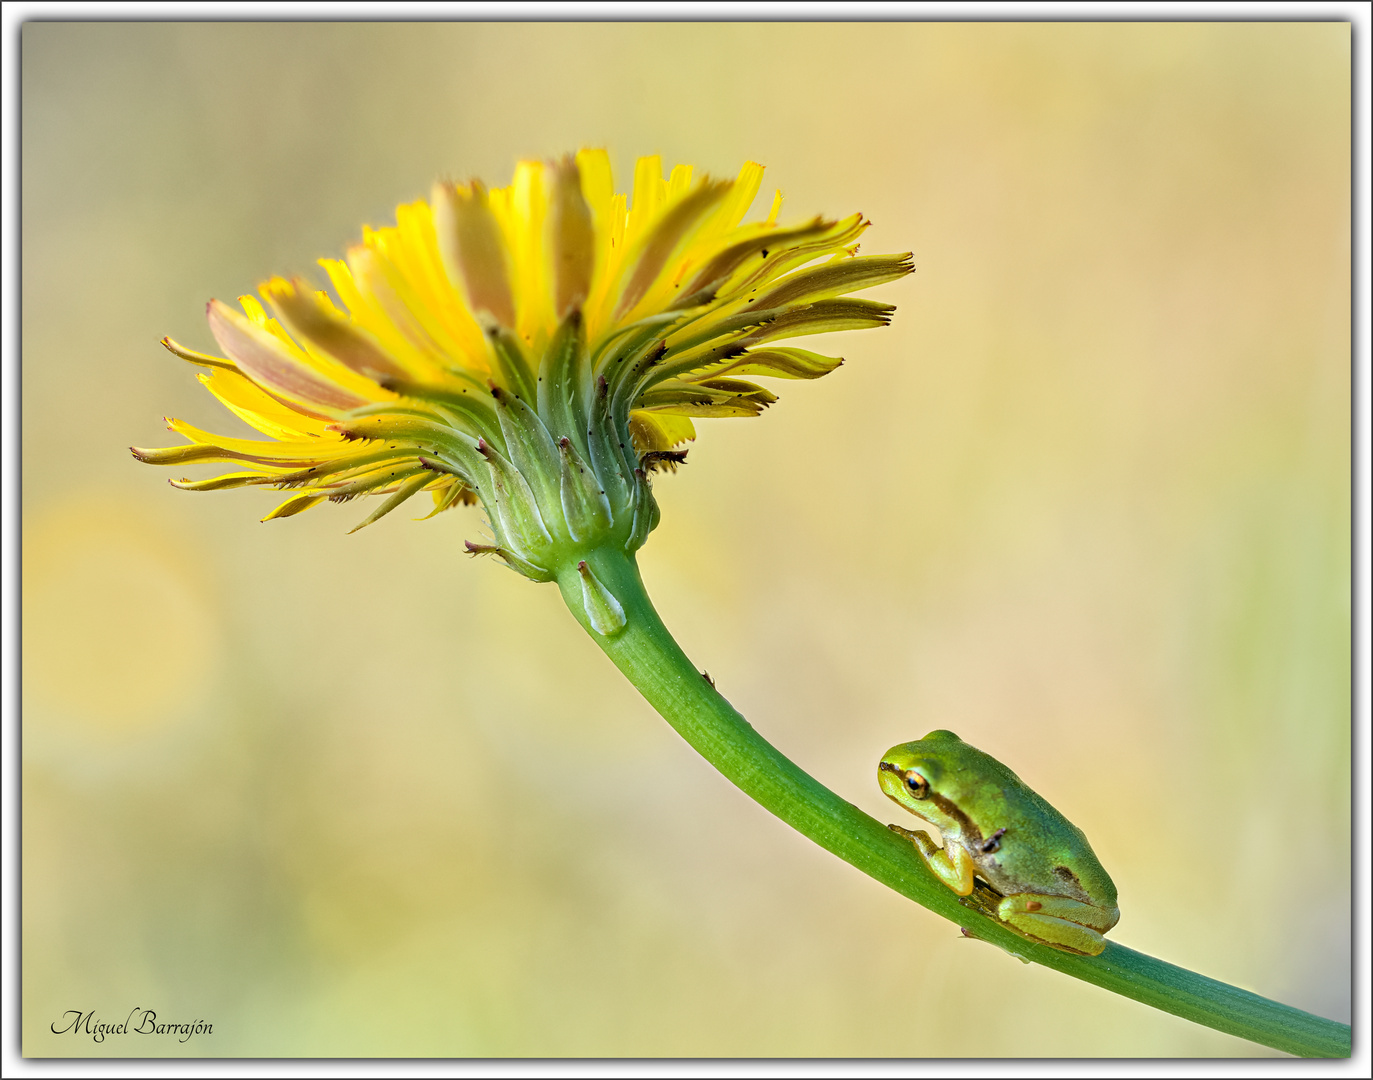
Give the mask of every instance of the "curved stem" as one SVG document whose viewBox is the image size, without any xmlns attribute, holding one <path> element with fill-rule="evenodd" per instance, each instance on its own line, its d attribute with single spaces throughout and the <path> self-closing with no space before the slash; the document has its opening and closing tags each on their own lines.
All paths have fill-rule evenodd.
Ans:
<svg viewBox="0 0 1373 1080">
<path fill-rule="evenodd" d="M 583 609 L 581 580 L 574 568 L 558 576 L 560 588 L 571 611 L 621 671 L 688 744 L 751 798 L 795 829 L 876 880 L 959 925 L 972 935 L 1034 962 L 1200 1024 L 1295 1055 L 1332 1058 L 1350 1056 L 1351 1028 L 1205 977 L 1113 943 L 1097 958 L 1070 954 L 1020 937 L 980 911 L 975 897 L 959 898 L 932 875 L 909 843 L 817 781 L 772 746 L 724 699 L 682 651 L 654 611 L 632 555 L 601 549 L 588 558 L 597 576 L 621 602 L 628 622 L 624 630 L 609 638 L 594 632 Z"/>
</svg>

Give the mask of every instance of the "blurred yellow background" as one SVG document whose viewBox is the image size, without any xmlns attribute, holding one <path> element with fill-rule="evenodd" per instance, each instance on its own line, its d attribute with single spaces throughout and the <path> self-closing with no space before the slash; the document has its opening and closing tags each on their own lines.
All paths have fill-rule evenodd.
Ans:
<svg viewBox="0 0 1373 1080">
<path fill-rule="evenodd" d="M 442 175 L 505 184 L 517 159 L 607 145 L 623 191 L 641 153 L 731 177 L 751 157 L 787 195 L 782 219 L 864 211 L 867 253 L 914 250 L 917 274 L 873 294 L 899 306 L 893 327 L 828 342 L 848 363 L 820 383 L 775 385 L 783 399 L 760 420 L 702 421 L 685 469 L 656 483 L 664 521 L 640 556 L 647 585 L 686 650 L 763 734 L 828 785 L 880 819 L 904 818 L 876 789 L 876 760 L 890 746 L 945 726 L 1002 759 L 1086 831 L 1122 896 L 1116 941 L 1322 1015 L 1349 1020 L 1350 30 L 1345 24 L 278 25 L 29 24 L 23 27 L 23 1051 L 28 1055 L 719 1055 L 822 1056 L 1244 1055 L 1268 1052 L 1000 954 L 866 878 L 772 819 L 711 770 L 642 702 L 562 608 L 557 591 L 461 553 L 483 530 L 471 508 L 417 524 L 404 512 L 347 537 L 366 509 L 354 503 L 260 526 L 275 493 L 180 494 L 126 447 L 170 445 L 164 413 L 225 433 L 239 430 L 157 338 L 213 350 L 202 307 L 334 254 Z M 67 1009 L 118 1022 L 135 1006 L 214 1029 L 192 1039 L 53 1035 Z"/>
</svg>

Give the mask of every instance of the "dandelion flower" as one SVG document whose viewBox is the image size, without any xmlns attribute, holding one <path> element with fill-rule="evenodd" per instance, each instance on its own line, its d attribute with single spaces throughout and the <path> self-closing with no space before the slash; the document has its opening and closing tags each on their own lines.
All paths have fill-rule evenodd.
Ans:
<svg viewBox="0 0 1373 1080">
<path fill-rule="evenodd" d="M 224 358 L 202 354 L 163 339 L 171 352 L 207 369 L 199 378 L 221 403 L 269 439 L 224 438 L 169 419 L 185 446 L 132 450 L 139 460 L 156 464 L 228 462 L 238 470 L 205 479 L 173 480 L 176 487 L 199 491 L 257 485 L 292 492 L 264 521 L 370 493 L 387 496 L 356 528 L 372 523 L 423 490 L 432 496 L 432 513 L 479 500 L 487 512 L 495 543 L 467 545 L 472 552 L 491 551 L 535 581 L 577 574 L 608 628 L 622 617 L 586 562 L 600 548 L 637 551 L 659 519 L 649 476 L 683 461 L 682 443 L 695 437 L 693 417 L 755 417 L 777 398 L 751 378 L 813 379 L 833 371 L 842 360 L 777 342 L 810 334 L 882 326 L 890 320 L 892 306 L 847 295 L 910 273 L 910 255 L 859 257 L 857 240 L 868 224 L 860 215 L 779 226 L 780 192 L 764 222 L 742 222 L 759 189 L 763 167 L 748 162 L 735 180 L 694 179 L 691 167 L 678 165 L 665 181 L 658 156 L 637 161 L 632 198 L 615 192 L 606 152 L 585 150 L 555 162 L 522 161 L 509 188 L 487 190 L 480 182 L 435 184 L 430 199 L 398 206 L 395 226 L 367 230 L 345 259 L 321 259 L 333 296 L 299 279 L 271 278 L 236 308 L 216 300 L 208 304 L 208 322 Z"/>
</svg>

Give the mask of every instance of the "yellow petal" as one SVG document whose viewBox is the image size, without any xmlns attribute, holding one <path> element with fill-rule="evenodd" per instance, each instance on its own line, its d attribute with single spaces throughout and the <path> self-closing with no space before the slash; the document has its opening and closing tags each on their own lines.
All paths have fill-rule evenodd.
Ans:
<svg viewBox="0 0 1373 1080">
<path fill-rule="evenodd" d="M 199 375 L 199 379 L 225 407 L 256 429 L 274 438 L 288 440 L 323 434 L 325 421 L 307 415 L 283 404 L 268 394 L 244 375 L 229 369 L 215 369 L 211 373 Z"/>
<path fill-rule="evenodd" d="M 509 261 L 504 238 L 490 207 L 485 186 L 475 181 L 468 185 L 436 184 L 433 191 L 435 222 L 439 249 L 451 282 L 462 285 L 473 311 L 487 314 L 509 330 L 515 328 L 515 310 L 511 291 Z"/>
<path fill-rule="evenodd" d="M 660 155 L 640 157 L 636 162 L 633 192 L 626 226 L 625 243 L 631 247 L 642 237 L 657 216 L 666 196 L 666 187 L 662 178 L 662 164 Z"/>
<path fill-rule="evenodd" d="M 729 184 L 708 181 L 684 197 L 664 215 L 645 239 L 615 310 L 617 318 L 623 317 L 634 309 L 658 278 L 666 262 L 677 247 L 701 221 L 703 217 L 728 191 Z"/>
<path fill-rule="evenodd" d="M 333 311 L 332 307 L 302 281 L 289 282 L 275 277 L 263 287 L 263 292 L 284 324 L 297 337 L 303 339 L 353 371 L 377 382 L 389 377 L 405 377 L 408 373 L 367 334 Z"/>
<path fill-rule="evenodd" d="M 635 411 L 630 412 L 629 424 L 635 447 L 639 453 L 670 450 L 684 441 L 693 440 L 696 436 L 694 425 L 689 417 L 662 412 Z"/>
<path fill-rule="evenodd" d="M 212 434 L 175 418 L 168 420 L 169 429 L 182 435 L 194 443 L 219 448 L 252 458 L 295 459 L 307 460 L 327 458 L 348 452 L 349 443 L 340 436 L 330 432 L 317 437 L 273 441 L 234 438 Z"/>
<path fill-rule="evenodd" d="M 589 293 L 595 262 L 594 234 L 591 209 L 583 193 L 579 167 L 572 159 L 565 159 L 555 164 L 550 226 L 555 282 L 555 312 L 560 321 L 574 309 L 583 307 Z"/>
<path fill-rule="evenodd" d="M 265 522 L 271 520 L 293 516 L 317 505 L 324 500 L 326 496 L 315 494 L 303 494 L 293 496 L 278 506 L 261 520 Z"/>
<path fill-rule="evenodd" d="M 528 342 L 545 337 L 553 325 L 553 314 L 550 267 L 544 252 L 545 221 L 548 211 L 548 195 L 542 162 L 526 161 L 517 165 L 513 182 L 509 190 L 509 215 L 502 222 L 512 256 L 512 278 L 516 300 L 517 320 L 515 328 L 519 336 Z"/>
<path fill-rule="evenodd" d="M 722 209 L 720 221 L 723 230 L 735 229 L 740 223 L 755 199 L 764 173 L 764 167 L 749 160 L 742 168 Z"/>
<path fill-rule="evenodd" d="M 367 404 L 369 399 L 350 392 L 336 383 L 325 379 L 313 371 L 308 360 L 298 349 L 290 349 L 275 335 L 258 322 L 244 317 L 218 300 L 210 302 L 207 312 L 211 330 L 219 345 L 241 370 L 267 389 L 288 399 L 327 409 L 348 410 Z"/>
</svg>

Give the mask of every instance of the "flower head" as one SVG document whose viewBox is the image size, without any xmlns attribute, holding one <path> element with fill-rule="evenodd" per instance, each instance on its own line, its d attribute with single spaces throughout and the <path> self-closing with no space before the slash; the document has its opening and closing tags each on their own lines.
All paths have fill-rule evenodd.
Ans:
<svg viewBox="0 0 1373 1080">
<path fill-rule="evenodd" d="M 605 151 L 587 150 L 555 162 L 522 162 L 508 188 L 487 190 L 480 182 L 435 184 L 430 200 L 400 205 L 394 227 L 366 230 L 344 260 L 321 259 L 333 296 L 300 280 L 270 279 L 235 309 L 217 300 L 208 304 L 208 321 L 225 358 L 202 354 L 163 339 L 170 351 L 208 370 L 199 378 L 223 404 L 270 440 L 227 438 L 169 419 L 187 445 L 132 452 L 148 463 L 231 462 L 240 470 L 207 479 L 172 481 L 190 491 L 264 484 L 293 492 L 267 519 L 368 493 L 388 496 L 358 527 L 371 523 L 422 490 L 431 493 L 434 512 L 480 500 L 488 512 L 496 543 L 468 548 L 493 551 L 530 577 L 546 581 L 583 563 L 587 552 L 610 542 L 635 551 L 658 520 L 648 474 L 683 459 L 676 447 L 695 436 L 692 417 L 756 416 L 776 397 L 748 377 L 815 378 L 833 370 L 842 360 L 774 342 L 808 334 L 885 325 L 893 307 L 846 295 L 911 272 L 909 255 L 858 257 L 856 241 L 868 223 L 860 216 L 779 226 L 780 192 L 763 222 L 742 224 L 761 182 L 762 167 L 748 162 L 734 181 L 693 180 L 691 167 L 678 165 L 664 181 L 657 156 L 638 160 L 632 200 L 615 192 Z"/>
</svg>

